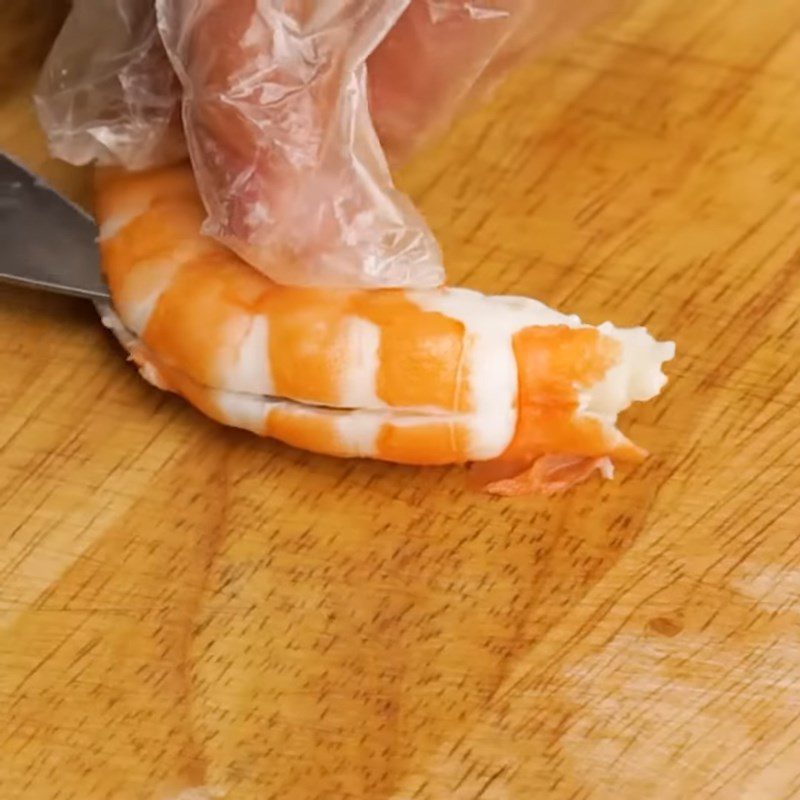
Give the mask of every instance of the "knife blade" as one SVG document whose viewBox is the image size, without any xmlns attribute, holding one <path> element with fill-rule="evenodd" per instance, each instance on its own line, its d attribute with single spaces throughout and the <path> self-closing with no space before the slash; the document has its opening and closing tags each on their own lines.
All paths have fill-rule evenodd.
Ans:
<svg viewBox="0 0 800 800">
<path fill-rule="evenodd" d="M 43 289 L 95 300 L 108 300 L 109 294 L 101 274 L 97 241 L 98 230 L 92 218 L 6 154 L 0 153 L 0 280 L 33 288 Z"/>
</svg>

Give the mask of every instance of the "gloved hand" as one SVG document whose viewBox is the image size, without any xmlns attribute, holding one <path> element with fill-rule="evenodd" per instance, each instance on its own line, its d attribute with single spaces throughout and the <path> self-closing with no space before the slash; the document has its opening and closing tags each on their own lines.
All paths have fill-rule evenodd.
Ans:
<svg viewBox="0 0 800 800">
<path fill-rule="evenodd" d="M 187 147 L 208 216 L 205 229 L 276 281 L 293 284 L 431 287 L 443 283 L 444 273 L 436 240 L 408 199 L 394 188 L 381 143 L 394 161 L 405 157 L 431 132 L 442 128 L 463 104 L 485 90 L 520 54 L 551 43 L 620 0 L 329 0 L 75 0 L 74 9 L 46 62 L 37 103 L 54 154 L 74 163 L 118 163 L 135 170 L 179 159 Z"/>
</svg>

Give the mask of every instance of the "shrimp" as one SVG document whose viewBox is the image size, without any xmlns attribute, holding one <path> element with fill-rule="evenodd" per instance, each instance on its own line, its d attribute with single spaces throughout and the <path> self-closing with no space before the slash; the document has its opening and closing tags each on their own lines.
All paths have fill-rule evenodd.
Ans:
<svg viewBox="0 0 800 800">
<path fill-rule="evenodd" d="M 656 397 L 666 382 L 661 365 L 674 356 L 674 344 L 656 342 L 644 328 L 618 329 L 608 322 L 594 328 L 529 298 L 484 295 L 464 288 L 351 290 L 278 285 L 200 230 L 205 213 L 188 163 L 136 173 L 114 169 L 98 170 L 96 203 L 102 260 L 112 302 L 101 307 L 102 319 L 125 347 L 145 379 L 157 387 L 177 393 L 212 419 L 315 452 L 337 457 L 361 457 L 415 465 L 473 464 L 473 478 L 484 489 L 501 495 L 560 491 L 598 470 L 609 478 L 616 462 L 640 462 L 646 454 L 617 429 L 617 416 L 632 403 Z"/>
</svg>

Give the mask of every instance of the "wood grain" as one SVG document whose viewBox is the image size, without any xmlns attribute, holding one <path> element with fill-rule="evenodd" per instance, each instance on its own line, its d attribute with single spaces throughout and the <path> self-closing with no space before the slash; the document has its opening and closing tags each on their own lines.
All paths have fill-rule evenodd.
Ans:
<svg viewBox="0 0 800 800">
<path fill-rule="evenodd" d="M 629 414 L 627 430 L 655 453 L 645 466 L 612 483 L 586 485 L 563 499 L 503 501 L 468 494 L 459 470 L 416 470 L 314 457 L 215 426 L 178 401 L 145 386 L 80 302 L 3 289 L 0 296 L 0 792 L 4 800 L 279 798 L 453 799 L 709 798 L 771 800 L 800 797 L 800 60 L 800 11 L 795 0 L 642 0 L 626 14 L 512 79 L 495 98 L 401 176 L 442 238 L 453 279 L 483 289 L 529 294 L 595 322 L 646 323 L 659 337 L 675 337 L 680 351 L 664 398 Z M 0 141 L 84 199 L 83 175 L 47 163 L 27 105 L 31 77 L 19 75 L 19 91 L 0 100 Z"/>
</svg>

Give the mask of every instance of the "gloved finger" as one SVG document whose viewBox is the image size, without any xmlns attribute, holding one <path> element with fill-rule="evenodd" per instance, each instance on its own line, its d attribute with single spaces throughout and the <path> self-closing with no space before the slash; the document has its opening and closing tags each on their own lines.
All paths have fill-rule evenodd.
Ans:
<svg viewBox="0 0 800 800">
<path fill-rule="evenodd" d="M 180 86 L 168 61 L 157 30 L 153 0 L 75 0 L 72 10 L 57 38 L 44 65 L 36 95 L 37 110 L 53 154 L 71 163 L 80 165 L 95 161 L 105 164 L 121 164 L 130 169 L 139 169 L 176 160 L 186 154 L 180 123 Z"/>
<path fill-rule="evenodd" d="M 209 214 L 206 229 L 271 277 L 283 283 L 321 285 L 432 286 L 444 279 L 438 247 L 427 226 L 408 200 L 395 189 L 368 112 L 365 61 L 404 10 L 406 0 L 157 0 L 160 33 L 183 87 L 183 122 L 196 177 Z"/>
</svg>

